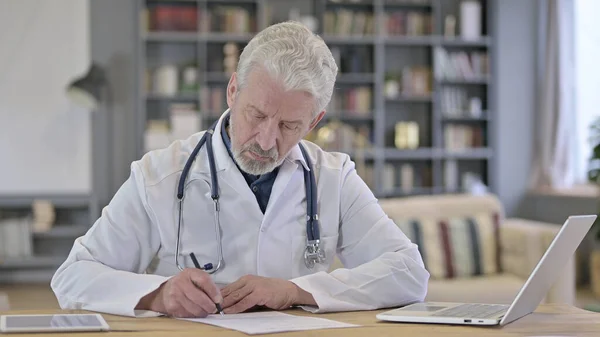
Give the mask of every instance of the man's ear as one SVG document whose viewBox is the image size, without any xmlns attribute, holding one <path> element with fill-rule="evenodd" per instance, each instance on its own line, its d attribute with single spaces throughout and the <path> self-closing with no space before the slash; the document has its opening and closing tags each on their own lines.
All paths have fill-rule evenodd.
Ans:
<svg viewBox="0 0 600 337">
<path fill-rule="evenodd" d="M 227 87 L 227 104 L 229 108 L 229 109 L 233 109 L 234 101 L 238 90 L 237 77 L 237 75 L 235 71 L 231 76 Z"/>
<path fill-rule="evenodd" d="M 324 116 L 326 112 L 326 110 L 323 110 L 314 118 L 309 127 L 309 128 L 308 132 L 312 131 L 321 120 Z"/>
</svg>

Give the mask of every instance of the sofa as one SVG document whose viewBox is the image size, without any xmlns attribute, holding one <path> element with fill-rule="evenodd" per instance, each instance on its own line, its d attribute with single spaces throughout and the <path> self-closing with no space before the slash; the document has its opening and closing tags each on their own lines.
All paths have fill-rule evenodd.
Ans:
<svg viewBox="0 0 600 337">
<path fill-rule="evenodd" d="M 5 311 L 10 309 L 8 297 L 7 295 L 1 292 L 0 293 L 0 311 Z"/>
<path fill-rule="evenodd" d="M 420 196 L 382 199 L 378 201 L 387 214 L 419 248 L 424 260 L 425 266 L 431 275 L 426 300 L 431 301 L 510 304 L 521 288 L 560 228 L 560 224 L 551 224 L 516 218 L 506 218 L 501 202 L 493 195 L 445 194 L 447 195 Z M 564 268 L 541 303 L 560 303 L 575 304 L 575 257 L 573 257 Z M 337 259 L 332 269 L 342 266 Z"/>
</svg>

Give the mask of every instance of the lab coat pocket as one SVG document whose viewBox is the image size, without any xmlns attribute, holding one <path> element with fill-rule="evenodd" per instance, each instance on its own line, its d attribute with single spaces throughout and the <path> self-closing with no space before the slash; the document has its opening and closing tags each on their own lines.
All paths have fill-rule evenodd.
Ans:
<svg viewBox="0 0 600 337">
<path fill-rule="evenodd" d="M 337 252 L 338 241 L 339 235 L 336 235 L 321 237 L 321 248 L 325 253 L 325 263 L 316 264 L 311 268 L 308 267 L 305 262 L 306 236 L 294 236 L 292 240 L 292 260 L 290 265 L 292 270 L 292 277 L 294 278 L 323 271 L 328 272 Z"/>
</svg>

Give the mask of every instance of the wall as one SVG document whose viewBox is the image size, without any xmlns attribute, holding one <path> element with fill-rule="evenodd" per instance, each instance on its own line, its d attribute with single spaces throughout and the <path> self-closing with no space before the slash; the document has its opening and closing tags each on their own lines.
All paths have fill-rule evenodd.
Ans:
<svg viewBox="0 0 600 337">
<path fill-rule="evenodd" d="M 520 203 L 527 190 L 532 156 L 533 132 L 533 112 L 537 106 L 535 100 L 537 44 L 537 1 L 507 0 L 496 0 L 495 31 L 495 74 L 497 90 L 494 94 L 497 108 L 496 126 L 494 138 L 498 149 L 494 164 L 498 195 L 505 207 L 508 217 L 516 214 Z"/>
<path fill-rule="evenodd" d="M 0 6 L 0 194 L 11 193 L 27 194 L 42 193 L 87 193 L 90 188 L 89 158 L 90 136 L 90 112 L 72 106 L 67 99 L 64 89 L 68 82 L 86 71 L 89 61 L 88 1 L 78 0 L 58 0 L 48 1 L 26 0 L 1 0 Z"/>
</svg>

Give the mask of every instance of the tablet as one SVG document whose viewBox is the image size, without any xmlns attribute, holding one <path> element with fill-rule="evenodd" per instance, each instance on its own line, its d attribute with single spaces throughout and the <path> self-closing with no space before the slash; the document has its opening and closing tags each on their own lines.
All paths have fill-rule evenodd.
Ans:
<svg viewBox="0 0 600 337">
<path fill-rule="evenodd" d="M 95 331 L 109 331 L 109 326 L 100 314 L 43 314 L 41 315 L 4 315 L 0 316 L 0 332 L 7 333 L 36 332 L 72 332 Z"/>
</svg>

